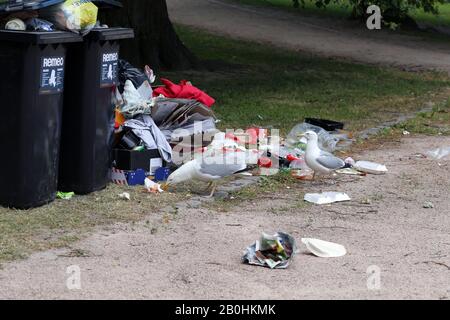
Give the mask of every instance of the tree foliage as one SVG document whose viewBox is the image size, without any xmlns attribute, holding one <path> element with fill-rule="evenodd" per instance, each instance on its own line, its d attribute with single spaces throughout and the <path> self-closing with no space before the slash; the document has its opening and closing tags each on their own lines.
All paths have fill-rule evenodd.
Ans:
<svg viewBox="0 0 450 320">
<path fill-rule="evenodd" d="M 336 3 L 345 6 L 351 6 L 352 10 L 352 17 L 357 18 L 365 17 L 367 8 L 371 5 L 378 5 L 382 12 L 384 20 L 389 21 L 400 22 L 406 19 L 411 10 L 418 9 L 422 9 L 426 12 L 437 14 L 438 12 L 437 5 L 446 2 L 446 0 L 315 0 L 316 7 L 325 7 L 332 3 Z M 294 6 L 298 7 L 300 4 L 304 5 L 306 0 L 293 0 Z"/>
</svg>

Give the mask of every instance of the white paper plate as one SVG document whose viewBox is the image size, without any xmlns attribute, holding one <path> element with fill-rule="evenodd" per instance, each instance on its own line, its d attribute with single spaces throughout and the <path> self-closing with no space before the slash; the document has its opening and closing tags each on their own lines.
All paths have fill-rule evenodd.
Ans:
<svg viewBox="0 0 450 320">
<path fill-rule="evenodd" d="M 348 253 L 345 247 L 339 244 L 329 242 L 317 239 L 307 238 L 303 238 L 302 241 L 306 246 L 310 252 L 319 257 L 326 258 L 342 257 Z"/>
</svg>

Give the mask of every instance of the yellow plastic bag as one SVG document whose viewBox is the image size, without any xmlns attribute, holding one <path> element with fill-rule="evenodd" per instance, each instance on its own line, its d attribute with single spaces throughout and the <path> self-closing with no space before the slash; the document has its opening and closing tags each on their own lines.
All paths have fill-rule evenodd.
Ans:
<svg viewBox="0 0 450 320">
<path fill-rule="evenodd" d="M 67 30 L 85 35 L 92 29 L 94 28 L 97 22 L 98 8 L 96 5 L 89 0 L 67 0 L 61 4 L 43 10 L 40 15 L 44 18 L 54 23 L 59 30 Z"/>
</svg>

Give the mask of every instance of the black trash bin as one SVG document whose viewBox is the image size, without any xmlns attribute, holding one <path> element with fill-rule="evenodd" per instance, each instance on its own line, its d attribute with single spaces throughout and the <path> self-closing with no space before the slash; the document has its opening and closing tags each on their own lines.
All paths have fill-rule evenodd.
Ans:
<svg viewBox="0 0 450 320">
<path fill-rule="evenodd" d="M 74 192 L 78 194 L 88 194 L 105 188 L 110 180 L 111 157 L 114 132 L 114 107 L 111 100 L 113 91 L 118 82 L 118 68 L 120 40 L 134 38 L 134 30 L 125 28 L 108 28 L 104 29 L 95 29 L 86 36 L 83 43 L 71 46 L 68 55 L 67 81 L 64 107 L 59 179 L 59 191 Z"/>
<path fill-rule="evenodd" d="M 0 68 L 3 72 L 0 78 L 0 96 L 2 100 L 0 111 L 2 122 L 0 126 L 0 149 L 2 154 L 0 158 L 0 205 L 21 209 L 26 209 L 39 206 L 53 201 L 56 197 L 59 153 L 63 99 L 65 69 L 67 64 L 66 57 L 66 47 L 68 43 L 81 42 L 82 38 L 75 34 L 66 32 L 52 32 L 48 33 L 38 32 L 0 31 Z"/>
</svg>

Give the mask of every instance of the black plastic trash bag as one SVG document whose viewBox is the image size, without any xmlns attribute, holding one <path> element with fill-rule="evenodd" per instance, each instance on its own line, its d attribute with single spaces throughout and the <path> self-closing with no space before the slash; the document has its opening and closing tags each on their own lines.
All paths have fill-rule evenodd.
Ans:
<svg viewBox="0 0 450 320">
<path fill-rule="evenodd" d="M 121 93 L 123 93 L 126 81 L 129 80 L 132 82 L 135 88 L 139 88 L 144 82 L 149 80 L 146 74 L 141 70 L 135 67 L 128 62 L 124 60 L 119 60 L 119 83 L 120 81 L 119 89 Z"/>
</svg>

